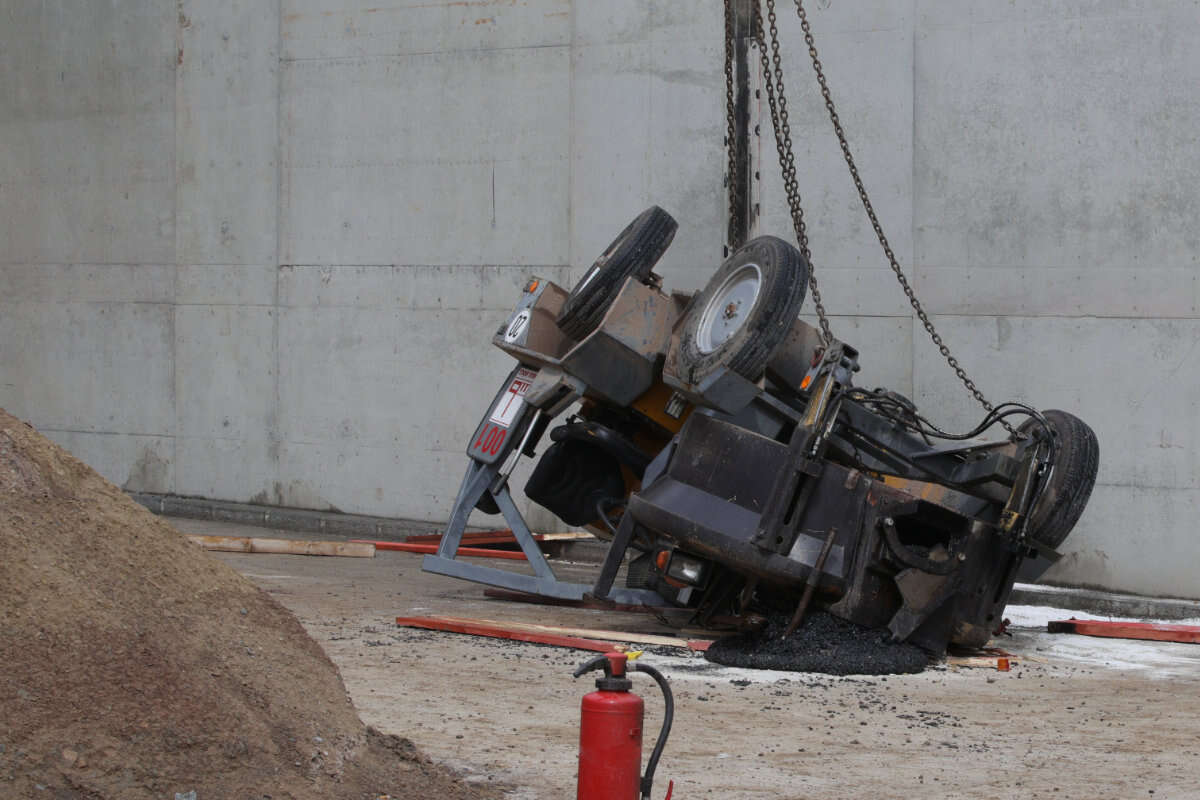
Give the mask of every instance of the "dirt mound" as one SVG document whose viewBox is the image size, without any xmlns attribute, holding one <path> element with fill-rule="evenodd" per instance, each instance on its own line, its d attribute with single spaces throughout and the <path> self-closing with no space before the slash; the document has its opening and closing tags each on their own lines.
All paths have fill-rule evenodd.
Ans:
<svg viewBox="0 0 1200 800">
<path fill-rule="evenodd" d="M 0 409 L 0 721 L 0 797 L 133 800 L 195 795 L 196 800 L 418 797 L 462 799 L 491 796 L 461 782 L 425 760 L 408 741 L 366 729 L 353 709 L 336 668 L 290 613 L 235 572 L 196 547 L 82 463 L 26 425 Z"/>
<path fill-rule="evenodd" d="M 864 628 L 825 612 L 813 610 L 792 635 L 782 638 L 790 619 L 788 615 L 771 615 L 766 627 L 758 632 L 722 638 L 713 643 L 705 653 L 708 660 L 728 666 L 824 673 L 838 675 L 919 673 L 927 666 L 928 656 L 919 648 L 911 644 L 892 642 L 887 631 Z"/>
</svg>

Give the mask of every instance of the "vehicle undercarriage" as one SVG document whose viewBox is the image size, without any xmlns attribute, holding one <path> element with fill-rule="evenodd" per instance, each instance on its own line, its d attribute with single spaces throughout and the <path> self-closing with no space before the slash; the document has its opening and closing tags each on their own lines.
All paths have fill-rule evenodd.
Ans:
<svg viewBox="0 0 1200 800">
<path fill-rule="evenodd" d="M 1015 579 L 1036 579 L 1058 558 L 1059 547 L 1084 510 L 1096 476 L 1099 447 L 1090 428 L 1068 412 L 1004 403 L 991 408 L 975 429 L 955 435 L 938 429 L 905 397 L 888 389 L 855 387 L 859 352 L 798 318 L 809 281 L 809 265 L 798 249 L 775 237 L 757 237 L 730 254 L 703 290 L 691 296 L 667 293 L 652 269 L 672 241 L 676 221 L 654 206 L 627 226 L 570 293 L 549 281 L 533 278 L 492 342 L 518 362 L 471 438 L 468 469 L 439 552 L 425 559 L 425 570 L 537 594 L 689 609 L 691 623 L 733 630 L 761 626 L 765 612 L 788 613 L 795 628 L 811 606 L 939 653 L 951 645 L 980 648 L 996 630 Z M 607 557 L 593 585 L 560 583 L 542 557 L 509 492 L 509 477 L 519 457 L 538 458 L 524 493 L 567 523 L 611 540 Z M 503 514 L 533 565 L 534 575 L 518 574 L 454 559 L 468 516 L 474 509 Z M 625 586 L 614 585 L 626 560 Z"/>
</svg>

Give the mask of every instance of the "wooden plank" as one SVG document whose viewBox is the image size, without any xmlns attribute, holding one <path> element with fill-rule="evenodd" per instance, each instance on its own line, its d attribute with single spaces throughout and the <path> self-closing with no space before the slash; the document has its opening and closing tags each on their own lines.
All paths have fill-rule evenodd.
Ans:
<svg viewBox="0 0 1200 800">
<path fill-rule="evenodd" d="M 516 538 L 509 529 L 500 531 L 470 532 L 462 534 L 461 544 L 471 545 L 488 544 L 516 544 Z M 408 543 L 421 544 L 440 544 L 444 534 L 407 535 L 404 541 Z"/>
<path fill-rule="evenodd" d="M 1073 633 L 1096 637 L 1146 640 L 1185 643 L 1200 643 L 1200 626 L 1157 623 L 1120 622 L 1081 620 L 1072 619 L 1061 621 L 1049 621 L 1048 626 L 1049 633 Z"/>
<path fill-rule="evenodd" d="M 650 606 L 613 603 L 592 598 L 577 600 L 558 598 L 511 590 L 496 588 L 486 588 L 483 593 L 486 598 L 540 605 L 547 605 L 577 608 L 639 613 L 686 612 L 691 613 L 688 609 L 672 606 Z"/>
<path fill-rule="evenodd" d="M 231 552 L 349 557 L 374 558 L 376 548 L 372 543 L 328 541 L 315 541 L 254 537 L 238 537 L 187 535 L 188 540 L 206 550 Z"/>
<path fill-rule="evenodd" d="M 553 542 L 562 541 L 600 541 L 597 537 L 590 533 L 584 532 L 559 532 L 557 533 L 536 534 L 539 541 Z"/>
<path fill-rule="evenodd" d="M 454 617 L 440 617 L 454 622 L 500 626 L 510 629 L 533 633 L 539 633 L 596 639 L 602 639 L 641 644 L 682 648 L 689 648 L 692 643 L 677 637 L 621 631 L 544 625 L 529 623 L 483 619 Z"/>
<path fill-rule="evenodd" d="M 1005 656 L 973 656 L 965 657 L 951 656 L 946 659 L 947 666 L 963 668 L 984 668 L 1002 671 L 1010 671 L 1011 665 L 1018 662 L 1017 658 Z"/>
<path fill-rule="evenodd" d="M 436 617 L 397 617 L 396 622 L 399 626 L 441 631 L 543 644 L 606 653 L 624 650 L 624 647 L 613 643 L 587 639 L 515 630 L 508 627 L 463 621 L 457 621 Z"/>
<path fill-rule="evenodd" d="M 468 545 L 493 544 L 516 544 L 516 537 L 509 529 L 500 531 L 468 532 L 462 535 L 461 543 Z M 534 540 L 541 542 L 552 542 L 592 540 L 596 538 L 588 533 L 565 532 L 559 533 L 534 534 Z M 409 543 L 430 544 L 439 544 L 444 534 L 422 534 L 406 536 L 405 541 Z"/>
<path fill-rule="evenodd" d="M 352 542 L 369 544 L 378 550 L 431 554 L 438 552 L 438 545 L 432 544 L 421 544 L 394 542 L 359 540 L 352 540 Z M 528 560 L 523 552 L 467 547 L 460 547 L 457 551 L 457 556 L 462 556 L 516 560 Z"/>
</svg>

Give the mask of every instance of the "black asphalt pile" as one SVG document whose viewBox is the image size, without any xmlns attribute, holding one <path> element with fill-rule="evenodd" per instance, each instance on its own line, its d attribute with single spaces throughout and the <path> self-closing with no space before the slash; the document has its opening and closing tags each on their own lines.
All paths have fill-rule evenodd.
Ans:
<svg viewBox="0 0 1200 800">
<path fill-rule="evenodd" d="M 824 673 L 838 675 L 863 675 L 919 673 L 927 666 L 928 656 L 919 648 L 911 644 L 891 642 L 889 631 L 864 628 L 821 611 L 811 611 L 800 627 L 785 639 L 783 635 L 789 621 L 786 615 L 771 616 L 761 632 L 741 634 L 720 639 L 713 643 L 706 652 L 706 659 L 723 665 L 750 668 Z"/>
</svg>

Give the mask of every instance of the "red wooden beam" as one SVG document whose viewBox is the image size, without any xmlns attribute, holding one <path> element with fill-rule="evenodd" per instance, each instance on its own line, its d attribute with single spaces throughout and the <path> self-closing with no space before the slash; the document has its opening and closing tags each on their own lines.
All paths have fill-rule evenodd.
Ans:
<svg viewBox="0 0 1200 800">
<path fill-rule="evenodd" d="M 467 622 L 460 620 L 449 620 L 439 617 L 397 617 L 396 622 L 398 626 L 460 633 L 464 634 L 544 644 L 607 653 L 616 651 L 619 647 L 614 643 L 604 642 L 567 636 L 511 630 L 497 625 Z"/>
<path fill-rule="evenodd" d="M 582 599 L 576 600 L 543 596 L 524 592 L 495 588 L 486 588 L 483 596 L 494 599 L 533 604 L 625 612 L 659 613 L 665 611 L 675 611 L 686 610 L 679 607 L 659 607 L 613 603 L 596 599 Z"/>
<path fill-rule="evenodd" d="M 1048 632 L 1053 633 L 1074 633 L 1088 636 L 1189 643 L 1200 643 L 1200 626 L 1153 623 L 1096 621 L 1071 619 L 1066 621 L 1052 621 L 1048 623 Z"/>
<path fill-rule="evenodd" d="M 438 551 L 438 544 L 421 544 L 364 540 L 355 539 L 351 542 L 364 542 L 374 544 L 377 550 L 383 550 L 433 554 Z M 464 556 L 494 558 L 514 560 L 528 560 L 523 552 L 491 549 L 486 548 L 458 547 L 457 556 Z"/>
<path fill-rule="evenodd" d="M 497 530 L 499 531 L 470 532 L 462 534 L 461 543 L 468 545 L 491 544 L 516 544 L 515 535 L 509 530 Z M 444 534 L 407 535 L 404 540 L 409 543 L 439 544 Z M 535 534 L 534 539 L 541 541 L 545 536 Z"/>
</svg>

